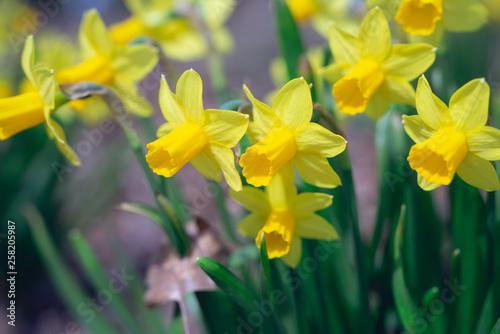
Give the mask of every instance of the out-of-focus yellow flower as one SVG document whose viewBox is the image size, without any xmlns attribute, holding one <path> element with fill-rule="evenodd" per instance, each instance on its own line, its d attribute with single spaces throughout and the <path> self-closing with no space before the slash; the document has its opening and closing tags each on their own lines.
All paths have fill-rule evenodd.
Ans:
<svg viewBox="0 0 500 334">
<path fill-rule="evenodd" d="M 312 75 L 314 80 L 313 84 L 317 92 L 323 92 L 324 81 L 319 72 L 324 65 L 324 60 L 325 56 L 323 47 L 319 46 L 310 46 L 306 53 L 308 69 Z M 264 99 L 265 102 L 271 104 L 274 97 L 282 86 L 286 84 L 288 80 L 288 73 L 285 60 L 281 57 L 276 57 L 271 62 L 269 66 L 269 73 L 275 89 L 269 92 Z"/>
<path fill-rule="evenodd" d="M 188 61 L 202 57 L 207 54 L 210 47 L 209 42 L 205 37 L 201 26 L 205 25 L 210 34 L 215 50 L 222 52 L 228 52 L 232 47 L 232 39 L 230 33 L 223 26 L 234 6 L 234 0 L 209 0 L 201 1 L 189 0 L 178 4 L 174 1 L 155 0 L 147 2 L 136 0 L 127 0 L 126 4 L 132 14 L 130 18 L 111 26 L 111 36 L 118 44 L 123 45 L 138 37 L 146 37 L 151 38 L 159 44 L 166 55 L 170 58 L 182 61 Z M 196 22 L 199 16 L 204 22 Z"/>
<path fill-rule="evenodd" d="M 149 150 L 146 159 L 150 167 L 155 173 L 168 177 L 172 176 L 189 161 L 201 174 L 210 179 L 222 182 L 221 169 L 229 186 L 236 191 L 240 191 L 242 186 L 240 177 L 234 166 L 234 156 L 231 150 L 245 134 L 248 124 L 248 116 L 232 111 L 208 109 L 204 111 L 202 96 L 202 81 L 198 73 L 191 69 L 183 73 L 177 83 L 176 94 L 172 93 L 166 80 L 162 77 L 160 92 L 160 104 L 164 117 L 168 122 L 161 126 L 158 130 L 159 139 L 147 145 Z"/>
<path fill-rule="evenodd" d="M 412 38 L 411 41 L 424 41 L 435 45 L 439 44 L 444 31 L 457 32 L 468 32 L 477 30 L 487 23 L 488 19 L 488 9 L 478 0 L 368 0 L 368 7 L 380 5 L 390 17 L 394 17 L 396 21 L 400 23 L 404 31 L 411 35 L 422 36 L 429 36 L 425 38 Z"/>
<path fill-rule="evenodd" d="M 500 23 L 500 2 L 497 0 L 483 0 L 483 2 L 486 6 L 489 12 L 489 17 L 491 22 L 496 24 Z"/>
<path fill-rule="evenodd" d="M 255 144 L 247 148 L 246 152 L 242 155 L 239 163 L 243 169 L 242 172 L 249 183 L 257 187 L 269 185 L 274 176 L 281 170 L 288 175 L 293 173 L 292 164 L 296 167 L 306 182 L 319 187 L 332 188 L 341 184 L 340 178 L 331 167 L 326 158 L 336 156 L 345 150 L 346 140 L 342 137 L 332 133 L 318 124 L 310 122 L 313 109 L 311 94 L 307 83 L 302 77 L 289 82 L 278 92 L 273 101 L 272 108 L 255 98 L 248 88 L 244 86 L 245 93 L 253 105 L 253 113 L 254 121 L 250 124 L 248 133 L 251 139 Z"/>
<path fill-rule="evenodd" d="M 136 84 L 152 70 L 158 61 L 157 49 L 148 45 L 139 45 L 119 47 L 112 42 L 109 34 L 100 16 L 96 10 L 90 10 L 85 14 L 81 24 L 79 37 L 84 61 L 78 65 L 57 71 L 56 77 L 59 84 L 70 84 L 88 81 L 95 82 L 109 87 L 118 95 L 130 112 L 142 116 L 149 116 L 152 112 L 152 108 L 148 102 L 140 96 Z"/>
<path fill-rule="evenodd" d="M 8 80 L 6 80 L 0 79 L 0 98 L 4 98 L 12 96 L 13 92 L 12 86 Z"/>
<path fill-rule="evenodd" d="M 334 22 L 331 26 L 329 40 L 331 50 L 334 57 L 335 63 L 323 69 L 322 74 L 329 81 L 334 84 L 332 92 L 340 110 L 344 113 L 353 115 L 364 112 L 371 118 L 377 118 L 384 114 L 391 102 L 415 105 L 415 91 L 409 82 L 415 79 L 429 68 L 435 60 L 435 48 L 428 44 L 391 45 L 391 35 L 387 21 L 380 9 L 376 8 L 371 10 L 365 18 L 356 37 L 340 29 Z"/>
<path fill-rule="evenodd" d="M 488 111 L 490 90 L 484 79 L 473 80 L 462 87 L 453 95 L 450 101 L 449 108 L 438 98 L 433 94 L 426 79 L 423 75 L 418 82 L 416 106 L 418 111 L 418 116 L 403 116 L 405 129 L 408 134 L 416 143 L 411 149 L 408 160 L 412 169 L 416 170 L 419 175 L 419 185 L 426 190 L 431 190 L 441 185 L 449 185 L 456 173 L 466 182 L 478 188 L 491 191 L 500 189 L 500 184 L 495 170 L 490 161 L 500 160 L 500 130 L 487 126 Z"/>
<path fill-rule="evenodd" d="M 295 20 L 300 23 L 310 22 L 317 32 L 327 38 L 328 22 L 334 20 L 340 24 L 345 29 L 349 31 L 354 30 L 356 26 L 355 20 L 351 18 L 350 13 L 352 2 L 349 0 L 287 0 L 290 11 Z"/>
<path fill-rule="evenodd" d="M 239 230 L 242 235 L 255 238 L 256 245 L 260 248 L 262 233 L 264 233 L 269 258 L 281 258 L 289 267 L 296 267 L 299 263 L 302 255 L 301 238 L 326 240 L 331 241 L 339 238 L 333 226 L 314 212 L 329 207 L 332 202 L 332 197 L 326 194 L 318 193 L 302 193 L 298 195 L 292 180 L 279 172 L 264 191 L 248 186 L 243 187 L 243 192 L 231 192 L 231 196 L 251 212 L 239 225 Z"/>
<path fill-rule="evenodd" d="M 80 165 L 78 158 L 68 144 L 64 133 L 61 127 L 49 116 L 56 106 L 55 97 L 55 92 L 56 88 L 53 70 L 46 67 L 35 67 L 34 62 L 34 44 L 33 37 L 29 36 L 26 40 L 21 60 L 21 65 L 26 76 L 35 90 L 27 93 L 7 98 L 0 99 L 0 139 L 4 140 L 22 131 L 45 122 L 47 131 L 49 136 L 54 139 L 59 149 L 73 165 Z"/>
</svg>

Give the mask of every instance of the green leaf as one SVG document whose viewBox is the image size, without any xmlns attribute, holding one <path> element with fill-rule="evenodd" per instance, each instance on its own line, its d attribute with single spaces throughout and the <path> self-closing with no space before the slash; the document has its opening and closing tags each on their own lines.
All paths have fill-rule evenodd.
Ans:
<svg viewBox="0 0 500 334">
<path fill-rule="evenodd" d="M 264 233 L 263 231 L 261 236 L 260 251 L 260 256 L 261 262 L 265 276 L 267 287 L 267 292 L 270 297 L 271 295 L 272 287 L 272 283 L 270 269 L 270 265 L 267 251 L 267 247 Z"/>
<path fill-rule="evenodd" d="M 249 103 L 245 101 L 240 99 L 234 99 L 236 100 L 231 100 L 224 103 L 218 108 L 221 110 L 227 110 L 238 111 L 241 105 L 247 104 Z"/>
<path fill-rule="evenodd" d="M 299 76 L 298 67 L 300 58 L 304 51 L 303 45 L 299 33 L 299 31 L 291 13 L 285 0 L 272 0 L 271 4 L 274 17 L 275 27 L 279 42 L 281 52 L 286 64 L 289 78 L 287 79 L 291 80 Z"/>
<path fill-rule="evenodd" d="M 239 305 L 248 310 L 254 309 L 252 303 L 255 299 L 251 292 L 244 286 L 244 283 L 224 266 L 217 261 L 207 258 L 199 257 L 197 262 L 201 269 L 214 281 L 216 285 Z"/>
<path fill-rule="evenodd" d="M 79 230 L 72 230 L 69 235 L 70 242 L 77 256 L 77 259 L 86 277 L 92 284 L 96 292 L 97 292 L 103 289 L 107 289 L 110 284 L 110 281 L 104 269 L 98 260 L 90 246 L 82 235 Z M 127 307 L 120 293 L 118 292 L 113 295 L 110 301 L 109 305 L 111 309 L 124 324 L 129 328 L 136 332 L 140 332 L 145 331 L 134 321 L 134 317 Z"/>
<path fill-rule="evenodd" d="M 401 254 L 403 230 L 404 222 L 405 218 L 406 206 L 402 204 L 400 216 L 397 226 L 396 233 L 394 240 L 394 256 L 395 268 L 393 274 L 393 293 L 397 310 L 401 321 L 405 330 L 409 333 L 416 333 L 416 329 L 413 320 L 419 312 L 417 305 L 411 296 L 405 280 L 405 277 L 402 262 Z"/>
<path fill-rule="evenodd" d="M 157 210 L 147 205 L 139 203 L 126 202 L 118 205 L 117 208 L 122 210 L 125 211 L 138 214 L 146 217 L 156 222 L 161 226 L 161 218 Z"/>
<path fill-rule="evenodd" d="M 89 332 L 93 333 L 114 334 L 119 332 L 103 317 L 101 313 L 95 313 L 95 318 L 89 323 L 86 318 L 81 316 L 77 311 L 85 303 L 89 300 L 81 285 L 80 285 L 68 266 L 64 262 L 49 235 L 42 217 L 37 209 L 31 204 L 27 204 L 23 210 L 31 231 L 33 239 L 52 283 L 56 291 L 69 313 L 83 325 Z"/>
<path fill-rule="evenodd" d="M 494 327 L 492 329 L 490 333 L 491 334 L 499 334 L 500 332 L 500 318 L 499 318 L 496 323 Z"/>
</svg>

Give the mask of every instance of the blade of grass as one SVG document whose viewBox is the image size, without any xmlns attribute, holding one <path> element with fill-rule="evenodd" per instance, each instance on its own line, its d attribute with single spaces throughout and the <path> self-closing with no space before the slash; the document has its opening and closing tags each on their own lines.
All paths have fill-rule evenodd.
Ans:
<svg viewBox="0 0 500 334">
<path fill-rule="evenodd" d="M 88 280 L 90 281 L 93 286 L 95 291 L 97 292 L 103 289 L 108 289 L 111 284 L 108 276 L 88 243 L 83 236 L 80 231 L 75 229 L 75 230 L 70 231 L 69 236 L 70 243 L 75 253 L 76 253 L 78 262 Z M 116 292 L 110 300 L 109 306 L 112 311 L 123 324 L 130 330 L 136 333 L 142 333 L 144 331 L 135 320 L 133 314 L 129 311 L 127 306 L 120 293 Z"/>
<path fill-rule="evenodd" d="M 77 310 L 86 303 L 89 298 L 85 293 L 59 254 L 49 235 L 42 217 L 36 208 L 30 204 L 26 204 L 24 208 L 24 213 L 29 225 L 32 235 L 34 241 L 45 267 L 55 289 L 69 313 L 76 319 L 91 333 L 115 334 L 119 333 L 101 314 L 96 312 L 93 320 L 89 322 L 86 317 L 82 317 Z"/>
</svg>

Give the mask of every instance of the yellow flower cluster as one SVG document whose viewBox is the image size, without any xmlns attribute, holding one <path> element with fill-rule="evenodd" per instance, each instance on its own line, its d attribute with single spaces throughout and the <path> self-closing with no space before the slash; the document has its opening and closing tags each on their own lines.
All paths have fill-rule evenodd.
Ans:
<svg viewBox="0 0 500 334">
<path fill-rule="evenodd" d="M 147 145 L 146 162 L 155 173 L 170 178 L 189 162 L 206 178 L 221 182 L 223 175 L 231 190 L 231 196 L 251 212 L 240 224 L 241 234 L 255 238 L 258 247 L 265 236 L 269 258 L 281 257 L 291 267 L 297 266 L 301 256 L 301 238 L 334 240 L 338 237 L 334 227 L 314 212 L 331 206 L 332 197 L 319 193 L 296 193 L 294 167 L 306 183 L 320 188 L 333 188 L 341 185 L 341 179 L 327 160 L 340 154 L 346 149 L 347 140 L 313 121 L 313 100 L 310 86 L 303 77 L 291 79 L 275 94 L 270 105 L 256 99 L 248 87 L 243 84 L 243 90 L 252 107 L 251 116 L 230 110 L 205 109 L 203 102 L 203 83 L 198 73 L 191 69 L 180 75 L 173 93 L 165 77 L 161 77 L 159 103 L 166 122 L 157 130 L 158 139 Z M 314 69 L 333 86 L 331 91 L 340 112 L 350 115 L 365 113 L 374 120 L 384 114 L 391 103 L 415 105 L 419 115 L 403 117 L 405 130 L 416 143 L 409 152 L 408 163 L 418 174 L 419 185 L 427 191 L 450 183 L 456 173 L 469 184 L 488 191 L 500 189 L 500 183 L 491 161 L 500 159 L 500 131 L 486 125 L 488 116 L 489 87 L 484 79 L 473 80 L 458 90 L 451 99 L 448 107 L 434 95 L 423 73 L 430 68 L 436 57 L 436 47 L 427 43 L 393 44 L 387 19 L 382 9 L 377 7 L 369 11 L 355 34 L 339 27 L 338 21 L 329 23 L 328 36 L 333 62 L 322 69 L 315 62 Z M 133 16 L 107 29 L 97 11 L 91 10 L 84 15 L 79 34 L 82 62 L 55 71 L 43 66 L 35 66 L 33 37 L 27 38 L 22 57 L 22 67 L 31 88 L 20 95 L 0 98 L 0 139 L 4 140 L 26 129 L 43 123 L 61 151 L 74 165 L 80 162 L 68 144 L 62 129 L 50 115 L 67 100 L 58 91 L 58 85 L 94 82 L 112 89 L 130 112 L 140 116 L 151 116 L 153 108 L 140 94 L 136 86 L 157 64 L 159 57 L 156 46 L 137 42 L 144 38 L 154 41 L 167 57 L 186 60 L 200 57 L 213 47 L 221 52 L 230 49 L 231 37 L 223 26 L 234 6 L 234 1 L 222 1 L 223 6 L 211 7 L 216 1 L 197 2 L 195 7 L 203 13 L 204 31 L 194 24 L 191 11 L 187 11 L 175 1 L 154 1 L 126 0 Z M 400 0 L 393 16 L 409 34 L 428 36 L 443 30 L 466 31 L 478 29 L 486 21 L 485 7 L 476 1 L 454 0 Z M 289 10 L 296 20 L 302 22 L 319 17 L 332 8 L 326 1 L 288 0 Z M 69 102 L 75 110 L 92 109 L 96 96 Z M 233 150 L 246 134 L 251 143 L 242 154 L 237 167 Z M 410 82 L 420 76 L 416 92 Z M 215 45 L 210 46 L 204 36 L 208 33 Z M 243 186 L 241 176 L 252 186 Z M 382 5 L 382 1 L 370 1 Z"/>
</svg>

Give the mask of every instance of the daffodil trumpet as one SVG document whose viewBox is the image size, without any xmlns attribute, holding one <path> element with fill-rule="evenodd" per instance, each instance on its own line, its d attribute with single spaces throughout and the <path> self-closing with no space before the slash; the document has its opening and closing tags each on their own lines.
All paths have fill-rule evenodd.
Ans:
<svg viewBox="0 0 500 334">
<path fill-rule="evenodd" d="M 436 50 L 431 44 L 403 44 L 391 45 L 391 35 L 387 21 L 381 9 L 375 7 L 365 16 L 356 36 L 342 30 L 336 23 L 331 22 L 329 33 L 329 43 L 335 62 L 321 70 L 322 76 L 333 84 L 332 94 L 341 112 L 346 114 L 353 115 L 363 113 L 372 118 L 377 118 L 384 114 L 391 103 L 415 105 L 415 91 L 410 82 L 427 70 L 434 63 Z"/>
<path fill-rule="evenodd" d="M 418 116 L 403 116 L 406 133 L 417 143 L 410 149 L 408 160 L 411 168 L 417 172 L 419 185 L 426 190 L 431 190 L 443 185 L 449 185 L 457 173 L 464 181 L 478 188 L 491 191 L 500 189 L 500 183 L 495 170 L 490 161 L 500 160 L 500 130 L 487 126 L 488 110 L 490 90 L 488 85 L 484 79 L 473 80 L 462 87 L 451 97 L 449 108 L 433 94 L 426 79 L 423 75 L 419 80 L 417 91 L 417 105 Z"/>
<path fill-rule="evenodd" d="M 257 187 L 269 185 L 273 178 L 278 172 L 293 173 L 292 165 L 296 167 L 306 182 L 321 187 L 332 188 L 341 184 L 340 178 L 331 167 L 326 158 L 335 156 L 344 151 L 346 146 L 346 140 L 342 137 L 333 133 L 316 123 L 310 123 L 313 107 L 310 89 L 306 81 L 302 78 L 298 78 L 289 82 L 278 92 L 273 100 L 272 108 L 255 98 L 245 85 L 244 90 L 252 104 L 254 120 L 249 127 L 249 136 L 253 143 L 241 157 L 239 163 L 242 168 L 242 172 L 248 183 Z"/>
<path fill-rule="evenodd" d="M 162 77 L 160 92 L 160 104 L 164 117 L 168 122 L 161 126 L 158 131 L 159 139 L 147 145 L 148 151 L 146 158 L 148 164 L 155 173 L 167 177 L 173 176 L 185 165 L 189 162 L 202 174 L 209 179 L 217 181 L 222 181 L 221 170 L 229 186 L 236 191 L 241 190 L 242 185 L 240 177 L 234 166 L 234 156 L 231 148 L 236 145 L 246 132 L 248 124 L 248 115 L 244 115 L 234 111 L 208 109 L 204 111 L 202 97 L 202 82 L 198 73 L 191 69 L 183 73 L 178 81 L 175 95 L 171 92 L 166 79 Z"/>
<path fill-rule="evenodd" d="M 332 241 L 338 238 L 337 232 L 332 225 L 314 212 L 331 206 L 332 197 L 326 194 L 316 193 L 304 193 L 298 194 L 291 178 L 287 174 L 278 173 L 264 191 L 250 186 L 244 186 L 242 192 L 231 191 L 231 196 L 249 210 L 250 214 L 239 224 L 239 230 L 242 235 L 254 238 L 256 245 L 260 248 L 262 235 L 266 241 L 268 259 L 281 258 L 289 267 L 296 267 L 300 261 L 302 253 L 301 238 L 306 238 Z"/>
</svg>

